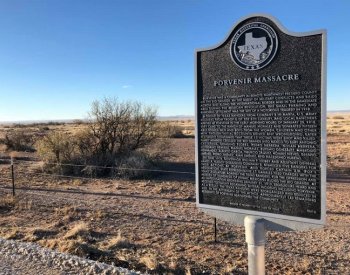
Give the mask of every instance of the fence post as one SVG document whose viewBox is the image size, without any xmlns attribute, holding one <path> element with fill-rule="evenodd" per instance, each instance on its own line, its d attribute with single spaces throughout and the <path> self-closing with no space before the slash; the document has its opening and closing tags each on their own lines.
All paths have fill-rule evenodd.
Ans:
<svg viewBox="0 0 350 275">
<path fill-rule="evenodd" d="M 214 218 L 214 241 L 216 244 L 217 240 L 217 220 L 218 219 Z"/>
<path fill-rule="evenodd" d="M 15 196 L 15 184 L 14 169 L 14 161 L 12 156 L 11 159 L 11 170 L 12 186 L 12 196 Z"/>
</svg>

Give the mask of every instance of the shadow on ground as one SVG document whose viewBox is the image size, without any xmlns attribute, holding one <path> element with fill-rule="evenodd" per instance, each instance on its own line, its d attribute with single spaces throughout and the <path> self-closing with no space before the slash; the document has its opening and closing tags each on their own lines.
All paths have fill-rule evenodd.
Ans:
<svg viewBox="0 0 350 275">
<path fill-rule="evenodd" d="M 158 172 L 158 173 L 154 175 L 154 178 L 158 180 L 177 181 L 195 181 L 195 164 L 193 163 L 177 162 L 172 162 L 162 161 L 162 162 L 158 164 L 158 168 L 164 172 Z"/>
</svg>

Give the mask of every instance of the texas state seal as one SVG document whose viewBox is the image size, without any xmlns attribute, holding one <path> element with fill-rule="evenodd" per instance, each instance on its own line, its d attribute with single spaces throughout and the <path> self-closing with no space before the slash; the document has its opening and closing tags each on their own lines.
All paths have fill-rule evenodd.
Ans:
<svg viewBox="0 0 350 275">
<path fill-rule="evenodd" d="M 265 23 L 259 22 L 253 22 L 255 23 L 250 23 L 243 26 L 236 31 L 233 36 L 230 49 L 231 56 L 236 65 L 245 70 L 257 70 L 262 68 L 268 65 L 274 58 L 277 52 L 278 46 L 278 39 L 276 33 L 272 27 Z"/>
</svg>

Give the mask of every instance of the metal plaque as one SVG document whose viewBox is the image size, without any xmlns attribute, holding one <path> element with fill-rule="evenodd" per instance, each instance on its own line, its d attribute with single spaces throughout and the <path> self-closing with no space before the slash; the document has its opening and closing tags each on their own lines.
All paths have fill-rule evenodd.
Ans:
<svg viewBox="0 0 350 275">
<path fill-rule="evenodd" d="M 323 226 L 325 219 L 326 149 L 326 65 L 325 60 L 326 34 L 324 30 L 305 33 L 292 33 L 283 28 L 274 18 L 266 15 L 252 15 L 241 20 L 235 25 L 224 42 L 212 48 L 196 50 L 196 162 L 197 206 L 210 214 L 237 224 L 243 224 L 243 220 L 246 215 L 260 216 L 266 220 L 269 228 L 278 230 L 303 229 Z"/>
</svg>

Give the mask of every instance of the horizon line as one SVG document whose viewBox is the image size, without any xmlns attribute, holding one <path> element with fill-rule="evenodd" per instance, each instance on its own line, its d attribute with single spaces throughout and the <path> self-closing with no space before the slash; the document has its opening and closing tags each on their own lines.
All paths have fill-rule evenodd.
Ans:
<svg viewBox="0 0 350 275">
<path fill-rule="evenodd" d="M 18 120 L 7 120 L 1 121 L 0 119 L 0 124 L 12 124 L 16 123 L 21 124 L 42 123 L 46 123 L 50 122 L 55 123 L 67 123 L 75 121 L 81 121 L 85 122 L 89 120 L 85 118 L 73 118 L 71 119 L 38 119 Z M 157 116 L 157 119 L 161 120 L 174 119 L 184 119 L 189 118 L 193 119 L 196 117 L 193 115 L 171 115 L 167 116 Z"/>
<path fill-rule="evenodd" d="M 88 121 L 88 119 L 84 118 L 73 118 L 69 119 L 38 119 L 18 120 L 0 120 L 0 124 L 12 124 L 16 123 L 21 124 L 42 123 L 46 123 L 51 122 L 55 123 L 59 122 L 63 123 L 66 122 L 66 123 L 75 121 Z M 190 119 L 194 119 L 196 115 L 167 115 L 163 116 L 157 116 L 157 119 L 161 120 L 182 119 L 186 119 L 186 118 Z M 350 109 L 346 110 L 328 110 L 327 113 L 350 113 Z"/>
</svg>

